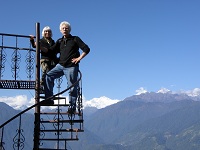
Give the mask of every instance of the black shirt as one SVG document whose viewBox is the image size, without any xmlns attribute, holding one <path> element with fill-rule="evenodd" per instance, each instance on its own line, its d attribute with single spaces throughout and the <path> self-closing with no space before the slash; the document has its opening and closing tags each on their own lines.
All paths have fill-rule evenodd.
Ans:
<svg viewBox="0 0 200 150">
<path fill-rule="evenodd" d="M 49 43 L 44 37 L 38 42 L 40 42 L 40 46 L 44 47 L 48 49 L 55 44 L 55 42 L 51 37 L 49 41 Z M 52 51 L 44 52 L 41 50 L 41 59 L 45 59 L 54 60 L 56 59 L 56 54 L 51 52 Z M 35 44 L 33 39 L 29 41 L 31 42 L 33 48 L 36 48 Z"/>
<path fill-rule="evenodd" d="M 50 49 L 50 51 L 57 53 L 55 54 L 60 53 L 60 55 L 59 64 L 60 64 L 65 67 L 69 67 L 78 65 L 78 63 L 76 64 L 71 62 L 72 58 L 76 58 L 80 56 L 79 49 L 79 48 L 84 52 L 87 54 L 90 52 L 90 48 L 77 36 L 73 36 L 71 34 L 68 38 L 64 38 L 64 37 L 61 38 L 56 41 L 55 45 L 53 45 Z"/>
</svg>

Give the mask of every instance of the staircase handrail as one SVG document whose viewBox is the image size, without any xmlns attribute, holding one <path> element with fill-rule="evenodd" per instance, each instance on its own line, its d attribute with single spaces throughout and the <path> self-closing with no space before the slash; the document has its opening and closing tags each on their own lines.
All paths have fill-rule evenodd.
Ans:
<svg viewBox="0 0 200 150">
<path fill-rule="evenodd" d="M 14 34 L 0 33 L 0 35 L 5 36 L 10 36 L 21 37 L 30 38 L 32 36 L 28 35 L 30 36 L 24 35 Z M 34 38 L 36 37 L 34 36 L 33 36 Z"/>
</svg>

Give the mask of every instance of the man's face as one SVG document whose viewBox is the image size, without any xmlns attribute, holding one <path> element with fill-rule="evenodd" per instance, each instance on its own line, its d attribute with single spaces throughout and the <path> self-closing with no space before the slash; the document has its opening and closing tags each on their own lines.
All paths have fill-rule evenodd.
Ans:
<svg viewBox="0 0 200 150">
<path fill-rule="evenodd" d="M 69 26 L 67 25 L 62 25 L 61 28 L 61 32 L 63 35 L 64 36 L 68 36 L 70 32 L 69 30 Z"/>
</svg>

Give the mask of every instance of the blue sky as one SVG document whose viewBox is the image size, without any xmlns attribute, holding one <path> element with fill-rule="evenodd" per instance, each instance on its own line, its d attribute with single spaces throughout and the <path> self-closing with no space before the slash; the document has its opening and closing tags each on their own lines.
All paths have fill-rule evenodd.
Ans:
<svg viewBox="0 0 200 150">
<path fill-rule="evenodd" d="M 39 21 L 41 30 L 47 25 L 51 27 L 53 31 L 53 39 L 56 40 L 61 37 L 59 26 L 60 22 L 65 20 L 71 23 L 72 29 L 71 34 L 79 36 L 91 48 L 91 52 L 81 61 L 80 68 L 83 75 L 83 95 L 88 99 L 104 96 L 114 99 L 122 100 L 127 97 L 134 95 L 136 90 L 142 87 L 147 90 L 155 92 L 162 88 L 166 88 L 173 91 L 184 90 L 189 90 L 200 87 L 200 71 L 199 67 L 200 61 L 200 10 L 199 8 L 200 4 L 199 0 L 111 0 L 104 0 L 100 1 L 90 0 L 82 1 L 84 0 L 70 1 L 63 0 L 55 1 L 39 0 L 31 1 L 23 0 L 17 1 L 11 0 L 1 1 L 0 18 L 1 18 L 0 29 L 0 33 L 6 33 L 28 35 L 35 34 L 35 23 Z M 13 90 L 11 95 L 9 90 L 1 92 L 0 96 L 17 95 L 25 92 L 13 92 Z M 30 91 L 33 95 L 35 91 Z M 27 95 L 32 95 L 28 91 Z"/>
</svg>

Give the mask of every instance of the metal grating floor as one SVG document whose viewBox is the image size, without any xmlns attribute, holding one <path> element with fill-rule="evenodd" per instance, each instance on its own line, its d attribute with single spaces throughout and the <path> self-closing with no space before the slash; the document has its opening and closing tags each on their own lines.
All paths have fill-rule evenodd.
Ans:
<svg viewBox="0 0 200 150">
<path fill-rule="evenodd" d="M 0 89 L 35 89 L 35 81 L 26 81 L 22 80 L 24 81 L 20 80 L 0 80 Z"/>
</svg>

